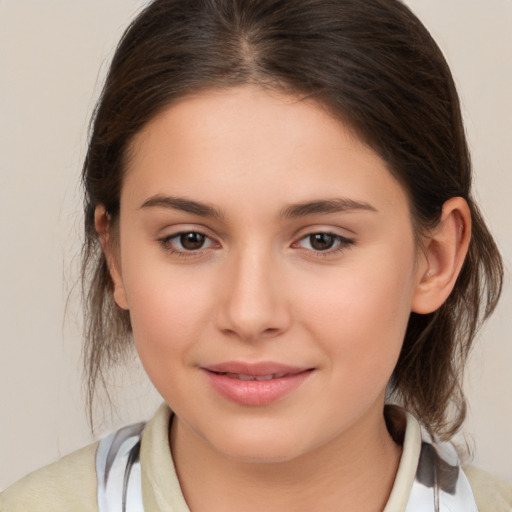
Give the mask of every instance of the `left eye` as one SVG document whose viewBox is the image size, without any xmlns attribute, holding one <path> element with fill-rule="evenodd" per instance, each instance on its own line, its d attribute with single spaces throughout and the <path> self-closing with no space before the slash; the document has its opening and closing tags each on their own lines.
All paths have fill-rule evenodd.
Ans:
<svg viewBox="0 0 512 512">
<path fill-rule="evenodd" d="M 183 232 L 166 238 L 161 241 L 163 245 L 167 246 L 176 251 L 187 252 L 196 251 L 210 247 L 214 245 L 214 242 L 207 236 L 202 233 L 192 231 L 190 232 Z"/>
<path fill-rule="evenodd" d="M 315 251 L 328 251 L 332 249 L 345 246 L 351 243 L 350 240 L 336 234 L 324 232 L 319 232 L 317 233 L 312 233 L 304 237 L 297 242 L 297 246 Z"/>
</svg>

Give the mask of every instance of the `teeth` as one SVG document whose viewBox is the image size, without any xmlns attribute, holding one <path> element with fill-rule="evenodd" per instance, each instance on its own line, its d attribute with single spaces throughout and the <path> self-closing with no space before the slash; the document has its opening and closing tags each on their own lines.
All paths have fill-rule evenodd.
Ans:
<svg viewBox="0 0 512 512">
<path fill-rule="evenodd" d="M 257 377 L 256 375 L 255 380 L 259 381 L 263 381 L 270 380 L 276 377 L 274 377 L 274 375 L 270 374 L 272 375 L 258 376 Z"/>
<path fill-rule="evenodd" d="M 260 375 L 256 376 L 244 374 L 224 373 L 227 377 L 243 381 L 264 381 L 281 378 L 287 374 L 283 373 L 276 374 Z"/>
<path fill-rule="evenodd" d="M 244 381 L 250 381 L 255 380 L 255 377 L 248 375 L 237 374 L 235 378 Z"/>
</svg>

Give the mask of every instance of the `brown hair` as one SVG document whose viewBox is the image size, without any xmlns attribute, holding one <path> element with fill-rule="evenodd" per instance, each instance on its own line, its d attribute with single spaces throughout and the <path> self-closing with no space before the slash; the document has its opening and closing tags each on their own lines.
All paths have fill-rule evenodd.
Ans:
<svg viewBox="0 0 512 512">
<path fill-rule="evenodd" d="M 413 413 L 436 435 L 447 438 L 459 428 L 465 416 L 466 406 L 461 385 L 463 369 L 477 329 L 494 308 L 500 294 L 503 275 L 502 261 L 496 246 L 471 195 L 471 165 L 456 89 L 446 60 L 426 29 L 404 4 L 397 0 L 154 0 L 128 27 L 117 48 L 94 116 L 83 174 L 85 190 L 85 239 L 82 272 L 84 288 L 86 325 L 85 364 L 88 377 L 89 408 L 98 381 L 105 383 L 103 370 L 119 359 L 132 344 L 129 314 L 117 307 L 112 297 L 112 283 L 93 222 L 96 205 L 103 204 L 114 223 L 117 218 L 127 149 L 134 135 L 155 115 L 178 98 L 205 88 L 222 88 L 251 83 L 313 98 L 345 122 L 388 163 L 390 170 L 408 192 L 415 228 L 418 233 L 437 224 L 444 201 L 459 195 L 468 202 L 472 216 L 472 237 L 467 258 L 451 295 L 439 310 L 429 315 L 411 314 L 399 360 L 390 383 L 390 392 Z"/>
</svg>

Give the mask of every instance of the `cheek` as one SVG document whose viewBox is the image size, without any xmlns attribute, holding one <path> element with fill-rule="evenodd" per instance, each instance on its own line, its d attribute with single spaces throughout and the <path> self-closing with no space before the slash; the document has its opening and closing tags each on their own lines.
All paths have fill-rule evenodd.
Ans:
<svg viewBox="0 0 512 512">
<path fill-rule="evenodd" d="M 309 283 L 308 291 L 301 294 L 305 299 L 302 305 L 304 324 L 311 334 L 330 356 L 333 371 L 338 379 L 349 380 L 360 385 L 355 389 L 366 390 L 370 387 L 386 386 L 399 355 L 411 309 L 414 259 L 398 251 L 392 252 L 378 251 L 378 265 L 374 257 L 338 268 L 324 280 L 324 286 L 319 286 L 319 281 Z"/>
<path fill-rule="evenodd" d="M 157 262 L 145 268 L 125 276 L 125 283 L 130 310 L 130 314 L 136 347 L 144 367 L 152 380 L 158 379 L 158 372 L 163 373 L 190 355 L 194 347 L 208 328 L 214 294 L 211 288 L 211 283 L 201 275 L 193 276 L 188 272 Z M 171 371 L 167 377 L 171 376 Z"/>
</svg>

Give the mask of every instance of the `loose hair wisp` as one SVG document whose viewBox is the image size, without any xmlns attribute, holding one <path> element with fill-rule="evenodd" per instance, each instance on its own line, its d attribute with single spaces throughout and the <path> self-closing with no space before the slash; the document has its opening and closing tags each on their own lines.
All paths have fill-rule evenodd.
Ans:
<svg viewBox="0 0 512 512">
<path fill-rule="evenodd" d="M 472 237 L 467 258 L 451 295 L 441 308 L 430 315 L 411 314 L 401 354 L 390 383 L 390 392 L 425 424 L 434 435 L 447 439 L 461 426 L 467 409 L 461 385 L 463 369 L 477 329 L 494 308 L 501 292 L 503 269 L 500 254 L 471 195 L 471 164 L 455 85 L 445 59 L 426 29 L 404 4 L 395 0 L 170 0 L 153 0 L 128 27 L 117 49 L 92 121 L 89 146 L 83 169 L 85 196 L 85 239 L 82 268 L 85 309 L 85 366 L 88 377 L 89 412 L 97 383 L 104 383 L 104 370 L 117 362 L 131 345 L 130 315 L 116 306 L 112 296 L 112 283 L 94 224 L 94 210 L 99 205 L 106 207 L 114 232 L 119 213 L 119 199 L 131 140 L 154 116 L 180 98 L 211 88 L 223 89 L 247 83 L 313 99 L 351 127 L 357 135 L 386 161 L 391 172 L 408 193 L 413 224 L 418 238 L 438 223 L 444 201 L 459 195 L 468 202 L 472 217 Z"/>
</svg>

